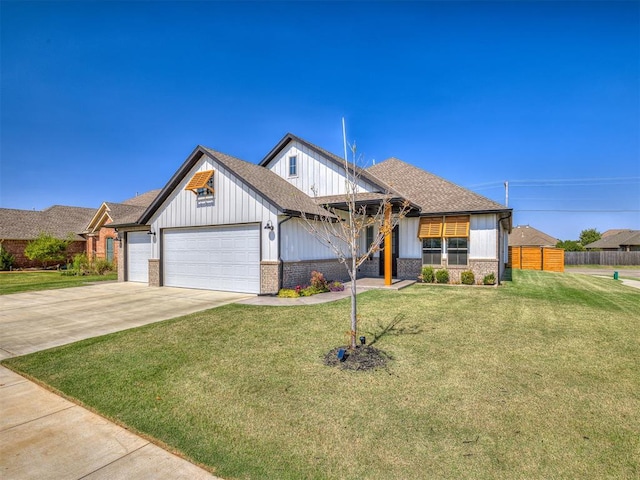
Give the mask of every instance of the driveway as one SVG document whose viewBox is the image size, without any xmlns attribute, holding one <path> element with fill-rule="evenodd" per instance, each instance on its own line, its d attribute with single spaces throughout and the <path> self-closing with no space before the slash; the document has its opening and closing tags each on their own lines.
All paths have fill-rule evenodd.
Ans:
<svg viewBox="0 0 640 480">
<path fill-rule="evenodd" d="M 215 291 L 162 287 L 150 287 L 144 284 L 129 282 L 112 282 L 72 288 L 13 294 L 0 296 L 0 359 L 22 355 L 77 341 L 168 319 L 250 298 L 255 295 Z"/>
<path fill-rule="evenodd" d="M 92 412 L 62 398 L 0 365 L 0 478 L 39 479 L 43 478 L 108 480 L 133 478 L 138 479 L 171 480 L 180 479 L 216 480 L 213 475 Z M 0 358 L 7 358 L 184 315 L 253 297 L 253 295 L 161 287 L 153 287 L 132 283 L 101 283 L 89 286 L 0 296 Z"/>
</svg>

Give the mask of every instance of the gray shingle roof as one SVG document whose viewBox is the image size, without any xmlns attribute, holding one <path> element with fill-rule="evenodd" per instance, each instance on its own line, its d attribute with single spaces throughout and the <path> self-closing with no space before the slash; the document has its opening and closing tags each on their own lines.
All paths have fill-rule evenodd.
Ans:
<svg viewBox="0 0 640 480">
<path fill-rule="evenodd" d="M 622 246 L 635 246 L 640 245 L 640 230 L 623 230 L 616 233 L 610 234 L 591 244 L 585 245 L 585 248 L 590 249 L 616 249 Z"/>
<path fill-rule="evenodd" d="M 155 189 L 136 196 L 132 198 L 126 200 L 120 203 L 127 205 L 142 207 L 146 209 L 153 201 L 158 195 L 161 191 L 161 189 Z"/>
<path fill-rule="evenodd" d="M 0 209 L 0 239 L 29 240 L 36 238 L 42 231 L 60 239 L 65 239 L 71 236 L 75 240 L 85 240 L 77 234 L 83 232 L 86 226 L 92 219 L 96 210 L 90 208 L 55 205 L 43 211 L 20 210 L 14 209 Z"/>
<path fill-rule="evenodd" d="M 517 226 L 513 228 L 511 233 L 509 236 L 509 246 L 555 246 L 559 240 L 541 231 L 527 225 L 522 226 Z"/>
<path fill-rule="evenodd" d="M 276 174 L 263 167 L 203 146 L 198 146 L 187 159 L 136 222 L 128 222 L 143 224 L 147 223 L 169 195 L 202 157 L 202 155 L 206 155 L 223 165 L 243 182 L 272 203 L 279 209 L 285 213 L 296 213 L 303 212 L 310 215 L 318 215 L 331 216 L 328 212 L 320 207 L 307 195 Z M 118 224 L 129 223 L 119 221 Z"/>
<path fill-rule="evenodd" d="M 127 204 L 111 203 L 106 203 L 109 210 L 109 215 L 111 218 L 113 223 L 130 223 L 134 222 L 143 214 L 147 207 Z"/>
<path fill-rule="evenodd" d="M 302 212 L 313 215 L 328 215 L 327 211 L 319 207 L 312 199 L 297 188 L 278 175 L 266 168 L 256 164 L 250 163 L 206 147 L 201 147 L 207 154 L 224 165 L 246 183 L 273 203 L 280 209 L 286 212 Z"/>
<path fill-rule="evenodd" d="M 383 182 L 413 203 L 421 207 L 421 214 L 461 213 L 502 211 L 508 211 L 508 208 L 487 198 L 426 171 L 395 158 L 390 158 L 366 169 L 369 173 Z"/>
</svg>

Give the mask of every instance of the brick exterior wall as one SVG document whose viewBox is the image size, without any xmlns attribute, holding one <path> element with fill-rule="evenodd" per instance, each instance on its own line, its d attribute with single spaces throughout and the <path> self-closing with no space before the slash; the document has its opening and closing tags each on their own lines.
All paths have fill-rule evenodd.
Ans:
<svg viewBox="0 0 640 480">
<path fill-rule="evenodd" d="M 86 254 L 89 259 L 106 259 L 106 248 L 107 238 L 111 238 L 114 239 L 113 244 L 113 260 L 114 264 L 118 265 L 119 242 L 115 240 L 116 234 L 115 230 L 112 228 L 103 227 L 99 231 L 97 235 L 87 237 L 86 248 Z"/>
<path fill-rule="evenodd" d="M 118 281 L 120 282 L 124 282 L 125 280 L 125 254 L 122 254 L 117 257 L 116 261 L 117 267 Z M 116 242 L 114 243 L 118 244 L 121 242 Z M 120 245 L 117 246 L 120 247 Z"/>
<path fill-rule="evenodd" d="M 24 255 L 24 251 L 30 240 L 2 240 L 2 248 L 14 256 L 15 261 L 12 269 L 38 268 L 42 268 L 42 262 L 30 260 Z M 85 252 L 85 240 L 74 241 L 69 244 L 67 248 L 67 260 L 71 261 L 74 255 Z"/>
<path fill-rule="evenodd" d="M 148 270 L 149 280 L 148 285 L 150 286 L 157 287 L 161 286 L 160 275 L 160 259 L 148 259 Z"/>
<path fill-rule="evenodd" d="M 280 263 L 276 261 L 262 261 L 260 267 L 260 294 L 277 294 L 279 285 L 279 269 Z"/>
<path fill-rule="evenodd" d="M 467 266 L 448 266 L 443 262 L 443 266 L 433 266 L 434 270 L 443 269 L 448 269 L 449 275 L 450 283 L 461 283 L 461 272 L 471 270 L 474 274 L 476 283 L 481 284 L 485 275 L 492 273 L 498 278 L 498 274 L 499 260 L 470 259 Z M 398 259 L 398 278 L 415 280 L 421 272 L 422 266 L 422 259 Z"/>
<path fill-rule="evenodd" d="M 365 277 L 379 277 L 379 257 L 374 257 L 367 260 L 358 268 L 357 276 L 358 278 Z"/>
<path fill-rule="evenodd" d="M 327 280 L 335 280 L 344 281 L 348 280 L 348 274 L 344 265 L 340 264 L 338 260 L 330 259 L 332 260 L 316 260 L 293 262 L 283 262 L 283 288 L 294 288 L 298 285 L 308 285 L 311 277 L 311 272 L 315 270 L 322 273 Z"/>
<path fill-rule="evenodd" d="M 405 280 L 417 280 L 418 275 L 420 275 L 422 267 L 422 259 L 404 258 L 397 258 L 397 278 Z"/>
</svg>

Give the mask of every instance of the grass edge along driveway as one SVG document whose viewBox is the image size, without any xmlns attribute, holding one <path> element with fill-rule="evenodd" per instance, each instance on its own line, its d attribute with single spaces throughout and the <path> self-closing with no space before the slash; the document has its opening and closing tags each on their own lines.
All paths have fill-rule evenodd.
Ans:
<svg viewBox="0 0 640 480">
<path fill-rule="evenodd" d="M 359 295 L 361 331 L 394 359 L 388 369 L 369 372 L 344 372 L 324 366 L 321 357 L 333 347 L 347 341 L 349 299 L 329 304 L 295 307 L 260 307 L 231 305 L 10 360 L 3 363 L 36 378 L 121 424 L 158 440 L 224 478 L 510 478 L 638 478 L 640 442 L 640 376 L 637 369 L 640 356 L 640 292 L 612 280 L 572 274 L 514 271 L 512 281 L 499 288 L 434 287 L 419 285 L 398 292 L 372 291 Z M 394 318 L 398 323 L 385 332 Z"/>
<path fill-rule="evenodd" d="M 88 283 L 102 281 L 113 281 L 117 279 L 117 273 L 112 273 L 104 275 L 94 275 L 80 276 L 64 275 L 59 271 L 40 271 L 36 272 L 0 272 L 0 295 L 2 295 L 32 291 L 38 291 L 87 285 Z"/>
</svg>

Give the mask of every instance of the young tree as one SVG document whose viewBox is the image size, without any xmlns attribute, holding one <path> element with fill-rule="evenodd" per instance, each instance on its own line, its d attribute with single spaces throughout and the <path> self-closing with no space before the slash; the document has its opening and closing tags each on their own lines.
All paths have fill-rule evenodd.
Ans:
<svg viewBox="0 0 640 480">
<path fill-rule="evenodd" d="M 66 250 L 70 242 L 69 240 L 60 240 L 42 231 L 37 238 L 29 243 L 25 249 L 25 256 L 31 260 L 37 260 L 41 262 L 44 268 L 48 262 L 58 262 L 66 260 Z"/>
<path fill-rule="evenodd" d="M 579 240 L 582 246 L 585 246 L 601 239 L 601 234 L 598 230 L 594 228 L 589 228 L 591 229 L 586 229 L 581 231 L 580 235 Z"/>
<path fill-rule="evenodd" d="M 354 161 L 350 162 L 345 158 L 344 162 L 345 176 L 345 186 L 344 201 L 339 209 L 328 205 L 322 205 L 328 214 L 312 218 L 302 213 L 306 230 L 313 235 L 323 244 L 329 248 L 336 257 L 346 268 L 350 281 L 351 312 L 350 317 L 350 348 L 356 348 L 357 330 L 357 307 L 356 286 L 358 268 L 374 253 L 383 249 L 382 243 L 386 235 L 391 233 L 393 229 L 406 214 L 410 207 L 406 200 L 391 216 L 391 192 L 386 191 L 378 202 L 358 205 L 358 197 L 362 172 L 356 165 L 356 150 L 355 144 L 350 147 Z M 366 238 L 366 229 L 373 226 L 375 234 L 371 245 L 363 245 L 362 239 Z M 317 197 L 315 189 L 313 194 Z"/>
</svg>

